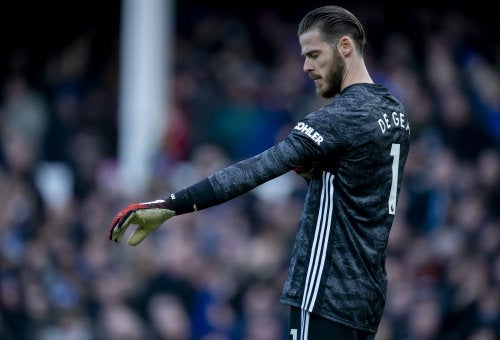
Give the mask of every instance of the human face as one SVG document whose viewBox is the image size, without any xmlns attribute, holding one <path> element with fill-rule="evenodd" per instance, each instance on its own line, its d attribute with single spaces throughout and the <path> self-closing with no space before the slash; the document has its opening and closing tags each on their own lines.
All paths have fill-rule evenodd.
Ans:
<svg viewBox="0 0 500 340">
<path fill-rule="evenodd" d="M 323 40 L 318 30 L 311 30 L 300 35 L 299 39 L 301 47 L 301 53 L 305 58 L 303 69 L 315 83 L 317 94 L 324 98 L 331 98 L 340 92 L 342 82 L 344 77 L 346 66 L 345 61 L 337 49 L 332 47 L 329 43 Z"/>
</svg>

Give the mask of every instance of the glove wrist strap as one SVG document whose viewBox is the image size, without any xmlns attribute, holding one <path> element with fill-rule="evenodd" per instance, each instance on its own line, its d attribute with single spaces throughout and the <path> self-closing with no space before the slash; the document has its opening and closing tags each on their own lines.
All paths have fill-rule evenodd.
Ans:
<svg viewBox="0 0 500 340">
<path fill-rule="evenodd" d="M 178 215 L 204 209 L 211 206 L 222 203 L 222 201 L 218 200 L 208 179 L 205 179 L 189 187 L 169 196 L 166 200 L 171 208 L 167 208 L 174 211 Z"/>
</svg>

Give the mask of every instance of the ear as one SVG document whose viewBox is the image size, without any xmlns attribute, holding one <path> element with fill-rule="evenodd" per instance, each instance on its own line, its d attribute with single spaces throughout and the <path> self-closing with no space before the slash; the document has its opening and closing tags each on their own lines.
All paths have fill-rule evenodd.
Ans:
<svg viewBox="0 0 500 340">
<path fill-rule="evenodd" d="M 337 46 L 339 52 L 342 56 L 346 57 L 352 53 L 354 49 L 354 45 L 352 40 L 349 36 L 345 35 L 340 38 Z"/>
</svg>

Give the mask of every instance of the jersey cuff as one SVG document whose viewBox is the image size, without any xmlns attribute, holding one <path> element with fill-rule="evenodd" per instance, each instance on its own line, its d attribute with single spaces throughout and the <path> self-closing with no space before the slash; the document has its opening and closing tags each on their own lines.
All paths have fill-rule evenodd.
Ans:
<svg viewBox="0 0 500 340">
<path fill-rule="evenodd" d="M 176 215 L 179 215 L 207 208 L 217 204 L 217 201 L 215 193 L 208 179 L 205 179 L 185 189 L 170 195 L 169 200 L 173 211 L 175 211 Z"/>
</svg>

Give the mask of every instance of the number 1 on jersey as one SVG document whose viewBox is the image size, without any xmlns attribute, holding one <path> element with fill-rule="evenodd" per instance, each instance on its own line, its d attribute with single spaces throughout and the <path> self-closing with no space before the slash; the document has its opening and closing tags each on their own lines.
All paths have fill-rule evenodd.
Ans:
<svg viewBox="0 0 500 340">
<path fill-rule="evenodd" d="M 392 144 L 390 154 L 393 158 L 392 167 L 392 180 L 390 193 L 388 203 L 389 214 L 395 215 L 396 207 L 397 186 L 398 182 L 399 163 L 400 153 L 400 144 Z"/>
</svg>

